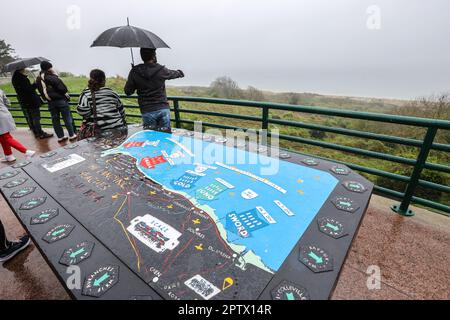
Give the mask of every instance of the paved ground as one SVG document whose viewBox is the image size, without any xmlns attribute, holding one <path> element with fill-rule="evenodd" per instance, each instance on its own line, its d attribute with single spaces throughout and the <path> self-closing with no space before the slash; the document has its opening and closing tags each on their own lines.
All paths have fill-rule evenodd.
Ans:
<svg viewBox="0 0 450 320">
<path fill-rule="evenodd" d="M 450 218 L 439 215 L 420 208 L 413 208 L 416 212 L 416 217 L 406 218 L 393 213 L 388 207 L 395 201 L 374 195 L 357 236 L 350 251 L 332 298 L 339 299 L 450 299 Z M 0 299 L 69 299 L 67 294 L 35 247 L 33 244 L 13 260 L 0 267 Z M 40 153 L 44 153 L 59 146 L 55 138 L 38 141 L 30 138 L 29 130 L 21 129 L 13 134 L 26 145 Z M 25 232 L 0 195 L 0 218 L 6 227 L 8 236 L 14 239 Z M 370 276 L 367 271 L 370 266 L 379 266 L 381 273 L 380 289 L 368 289 L 367 282 L 372 283 Z"/>
</svg>

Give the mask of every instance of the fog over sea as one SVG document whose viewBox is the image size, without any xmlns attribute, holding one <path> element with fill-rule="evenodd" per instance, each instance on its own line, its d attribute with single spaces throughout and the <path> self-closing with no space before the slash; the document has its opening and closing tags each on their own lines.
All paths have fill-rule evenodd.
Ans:
<svg viewBox="0 0 450 320">
<path fill-rule="evenodd" d="M 172 48 L 159 50 L 159 61 L 169 67 L 185 71 L 186 79 L 171 81 L 170 85 L 209 85 L 216 77 L 227 75 L 244 88 L 249 85 L 265 90 L 307 92 L 326 94 L 407 99 L 450 90 L 450 43 L 448 39 L 450 2 L 446 0 L 342 0 L 338 1 L 326 0 L 159 0 L 95 1 L 81 0 L 39 1 L 17 0 L 1 4 L 5 12 L 19 13 L 5 15 L 0 21 L 1 38 L 12 45 L 20 57 L 43 56 L 51 59 L 57 69 L 85 75 L 94 67 L 104 69 L 109 76 L 127 76 L 130 65 L 130 53 L 128 49 L 108 48 L 90 48 L 90 44 L 100 33 L 108 28 L 125 24 L 127 15 L 132 24 L 152 31 L 165 40 Z M 136 61 L 140 61 L 137 50 L 135 50 Z"/>
</svg>

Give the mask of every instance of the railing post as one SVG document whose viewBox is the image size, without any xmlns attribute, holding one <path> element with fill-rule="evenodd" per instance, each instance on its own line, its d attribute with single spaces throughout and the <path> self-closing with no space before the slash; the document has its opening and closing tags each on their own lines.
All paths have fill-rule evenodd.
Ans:
<svg viewBox="0 0 450 320">
<path fill-rule="evenodd" d="M 265 106 L 263 107 L 262 108 L 262 128 L 263 130 L 267 130 L 268 128 L 269 109 L 269 108 Z"/>
<path fill-rule="evenodd" d="M 179 102 L 178 100 L 174 100 L 173 103 L 174 107 L 175 123 L 176 128 L 180 128 L 181 127 L 180 118 L 179 106 Z"/>
<path fill-rule="evenodd" d="M 262 130 L 261 131 L 261 135 L 260 139 L 261 141 L 261 145 L 266 146 L 268 145 L 268 132 L 269 122 L 268 124 L 269 116 L 269 107 L 265 106 L 263 106 L 262 109 L 262 122 L 261 126 Z"/>
<path fill-rule="evenodd" d="M 75 117 L 74 119 L 72 112 L 71 114 L 72 120 L 72 124 L 74 132 L 77 133 L 78 131 L 78 130 L 75 123 Z M 69 105 L 69 107 L 71 111 L 71 107 Z"/>
<path fill-rule="evenodd" d="M 404 216 L 413 216 L 414 212 L 408 208 L 410 204 L 415 191 L 418 185 L 420 177 L 429 154 L 432 145 L 437 132 L 437 128 L 433 127 L 429 127 L 427 131 L 415 165 L 408 184 L 405 191 L 402 201 L 399 205 L 395 205 L 391 206 L 392 210 Z"/>
</svg>

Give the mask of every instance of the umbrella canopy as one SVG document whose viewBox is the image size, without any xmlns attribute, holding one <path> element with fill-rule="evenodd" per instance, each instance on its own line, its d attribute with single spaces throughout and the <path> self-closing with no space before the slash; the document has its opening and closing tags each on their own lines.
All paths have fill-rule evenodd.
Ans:
<svg viewBox="0 0 450 320">
<path fill-rule="evenodd" d="M 124 26 L 112 28 L 105 31 L 98 36 L 96 40 L 92 43 L 91 47 L 96 47 L 105 46 L 109 47 L 130 48 L 136 47 L 143 48 L 150 48 L 154 49 L 159 48 L 170 48 L 163 40 L 153 33 L 147 30 L 132 26 L 128 25 Z"/>
<path fill-rule="evenodd" d="M 12 72 L 18 70 L 24 69 L 31 66 L 39 64 L 43 61 L 49 61 L 48 59 L 41 57 L 35 57 L 31 58 L 27 58 L 16 60 L 12 62 L 7 64 L 2 68 L 2 72 Z"/>
<path fill-rule="evenodd" d="M 132 61 L 132 65 L 134 65 L 134 57 L 132 48 L 148 48 L 152 49 L 163 48 L 170 48 L 163 40 L 153 33 L 144 29 L 132 26 L 129 24 L 129 20 L 127 17 L 127 25 L 125 26 L 110 28 L 99 35 L 96 40 L 92 43 L 91 47 L 109 47 L 130 48 L 130 50 Z"/>
</svg>

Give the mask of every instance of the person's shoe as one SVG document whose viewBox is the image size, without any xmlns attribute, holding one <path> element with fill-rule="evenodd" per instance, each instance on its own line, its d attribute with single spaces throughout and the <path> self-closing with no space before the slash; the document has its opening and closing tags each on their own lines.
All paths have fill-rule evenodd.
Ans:
<svg viewBox="0 0 450 320">
<path fill-rule="evenodd" d="M 69 137 L 70 142 L 71 141 L 78 139 L 77 138 L 77 134 L 75 134 Z"/>
<path fill-rule="evenodd" d="M 68 140 L 68 137 L 67 136 L 63 136 L 65 137 L 58 138 L 58 142 L 62 142 Z"/>
<path fill-rule="evenodd" d="M 19 240 L 12 242 L 8 249 L 0 251 L 0 262 L 5 262 L 11 259 L 21 251 L 25 249 L 30 243 L 31 241 L 29 236 L 27 235 L 23 235 Z"/>
<path fill-rule="evenodd" d="M 40 139 L 44 139 L 49 138 L 54 136 L 55 135 L 45 132 L 43 132 L 39 137 Z"/>
<path fill-rule="evenodd" d="M 0 161 L 2 162 L 12 162 L 16 161 L 16 158 L 12 155 L 7 155 L 9 156 L 5 156 L 5 158 Z"/>
<path fill-rule="evenodd" d="M 36 152 L 36 151 L 31 150 L 27 150 L 25 153 L 27 159 L 28 157 L 28 159 L 34 156 Z"/>
</svg>

